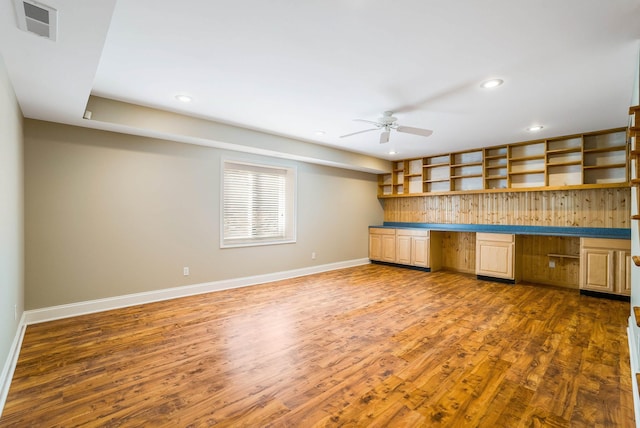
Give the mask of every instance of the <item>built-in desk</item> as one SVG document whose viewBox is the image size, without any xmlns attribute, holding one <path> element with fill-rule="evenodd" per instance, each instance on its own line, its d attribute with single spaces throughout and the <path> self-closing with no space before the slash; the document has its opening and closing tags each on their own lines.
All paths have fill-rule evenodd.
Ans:
<svg viewBox="0 0 640 428">
<path fill-rule="evenodd" d="M 440 268 L 475 274 L 482 278 L 498 278 L 513 282 L 522 281 L 580 289 L 587 294 L 587 290 L 595 291 L 593 280 L 598 279 L 594 272 L 598 272 L 599 267 L 594 271 L 589 271 L 589 260 L 593 261 L 597 259 L 593 252 L 585 252 L 583 243 L 599 241 L 606 243 L 615 241 L 624 246 L 630 242 L 630 229 L 620 228 L 561 227 L 545 226 L 412 223 L 386 222 L 382 225 L 370 227 L 370 238 L 374 232 L 377 236 L 370 239 L 370 244 L 380 242 L 380 233 L 389 232 L 403 236 L 412 231 L 422 231 L 428 238 L 428 247 L 425 252 L 429 257 L 422 266 L 426 266 L 426 270 L 436 270 Z M 382 262 L 403 265 L 405 257 L 392 261 L 389 257 L 382 261 L 370 252 L 370 259 L 374 262 Z M 504 236 L 513 236 L 508 242 L 496 242 L 504 240 L 488 240 L 487 237 Z M 496 249 L 496 257 L 505 255 L 505 260 L 497 260 L 495 264 L 490 258 L 492 250 Z M 622 271 L 622 262 L 615 262 L 616 271 Z M 622 260 L 622 253 L 616 253 L 612 260 Z M 401 238 L 399 245 L 409 248 L 404 241 L 409 239 Z M 613 289 L 625 290 L 623 286 L 614 286 Z M 507 258 L 512 261 L 513 265 L 508 265 Z M 496 272 L 492 275 L 486 273 L 492 270 Z M 587 284 L 586 277 L 592 281 Z"/>
<path fill-rule="evenodd" d="M 384 222 L 383 226 L 375 226 L 378 227 L 401 228 L 412 228 L 427 229 L 435 231 L 456 232 L 471 232 L 502 233 L 520 235 L 568 236 L 594 238 L 631 239 L 631 228 L 625 228 L 574 227 L 542 226 L 506 225 L 470 224 L 447 224 L 423 223 Z"/>
</svg>

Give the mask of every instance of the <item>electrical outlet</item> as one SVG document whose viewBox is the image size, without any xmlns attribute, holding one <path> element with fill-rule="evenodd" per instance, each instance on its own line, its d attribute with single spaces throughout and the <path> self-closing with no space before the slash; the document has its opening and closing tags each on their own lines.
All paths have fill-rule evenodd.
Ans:
<svg viewBox="0 0 640 428">
<path fill-rule="evenodd" d="M 549 260 L 549 268 L 555 268 L 556 263 L 555 262 L 554 260 Z"/>
<path fill-rule="evenodd" d="M 183 274 L 184 276 L 188 276 L 190 273 L 189 267 L 184 267 L 183 270 Z"/>
<path fill-rule="evenodd" d="M 316 259 L 316 252 L 312 252 L 311 255 L 311 259 L 314 260 Z"/>
</svg>

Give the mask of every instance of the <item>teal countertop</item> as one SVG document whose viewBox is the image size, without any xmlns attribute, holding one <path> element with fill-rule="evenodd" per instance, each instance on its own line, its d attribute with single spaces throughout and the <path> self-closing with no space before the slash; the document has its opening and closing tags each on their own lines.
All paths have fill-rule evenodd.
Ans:
<svg viewBox="0 0 640 428">
<path fill-rule="evenodd" d="M 404 228 L 422 228 L 437 231 L 472 232 L 503 233 L 521 235 L 571 236 L 576 237 L 626 239 L 631 239 L 631 232 L 630 228 L 609 228 L 587 227 L 534 226 L 512 225 L 468 224 L 445 224 L 423 223 L 395 222 L 384 222 L 382 226 L 369 226 L 373 227 Z"/>
</svg>

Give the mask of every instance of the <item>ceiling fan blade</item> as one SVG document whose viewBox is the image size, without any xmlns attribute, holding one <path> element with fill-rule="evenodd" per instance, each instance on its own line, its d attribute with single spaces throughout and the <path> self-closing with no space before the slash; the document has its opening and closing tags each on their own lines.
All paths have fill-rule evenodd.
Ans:
<svg viewBox="0 0 640 428">
<path fill-rule="evenodd" d="M 370 129 L 359 131 L 352 133 L 340 136 L 339 138 L 343 138 L 351 136 L 362 133 L 376 130 L 379 128 L 373 128 L 371 129 Z"/>
<path fill-rule="evenodd" d="M 363 122 L 373 124 L 379 127 L 383 126 L 378 122 L 362 119 L 354 119 L 354 121 Z"/>
<path fill-rule="evenodd" d="M 399 126 L 395 129 L 399 132 L 402 132 L 417 135 L 423 136 L 427 137 L 433 134 L 433 131 L 431 130 L 419 128 L 403 126 Z"/>
<path fill-rule="evenodd" d="M 382 132 L 380 136 L 380 144 L 387 143 L 389 140 L 390 131 L 387 130 L 387 131 Z"/>
</svg>

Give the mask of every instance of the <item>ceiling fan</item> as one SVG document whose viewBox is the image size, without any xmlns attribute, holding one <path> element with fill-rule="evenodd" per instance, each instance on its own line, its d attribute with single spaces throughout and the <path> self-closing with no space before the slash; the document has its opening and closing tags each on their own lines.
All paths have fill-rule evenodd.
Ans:
<svg viewBox="0 0 640 428">
<path fill-rule="evenodd" d="M 396 123 L 397 118 L 393 116 L 393 112 L 387 111 L 382 114 L 384 115 L 376 122 L 362 119 L 353 119 L 357 121 L 369 123 L 375 125 L 375 128 L 372 128 L 344 135 L 340 136 L 340 138 L 347 137 L 366 132 L 377 130 L 383 130 L 380 136 L 380 144 L 389 142 L 390 129 L 395 129 L 396 131 L 406 133 L 428 137 L 434 132 L 427 129 L 405 126 L 401 126 Z"/>
</svg>

